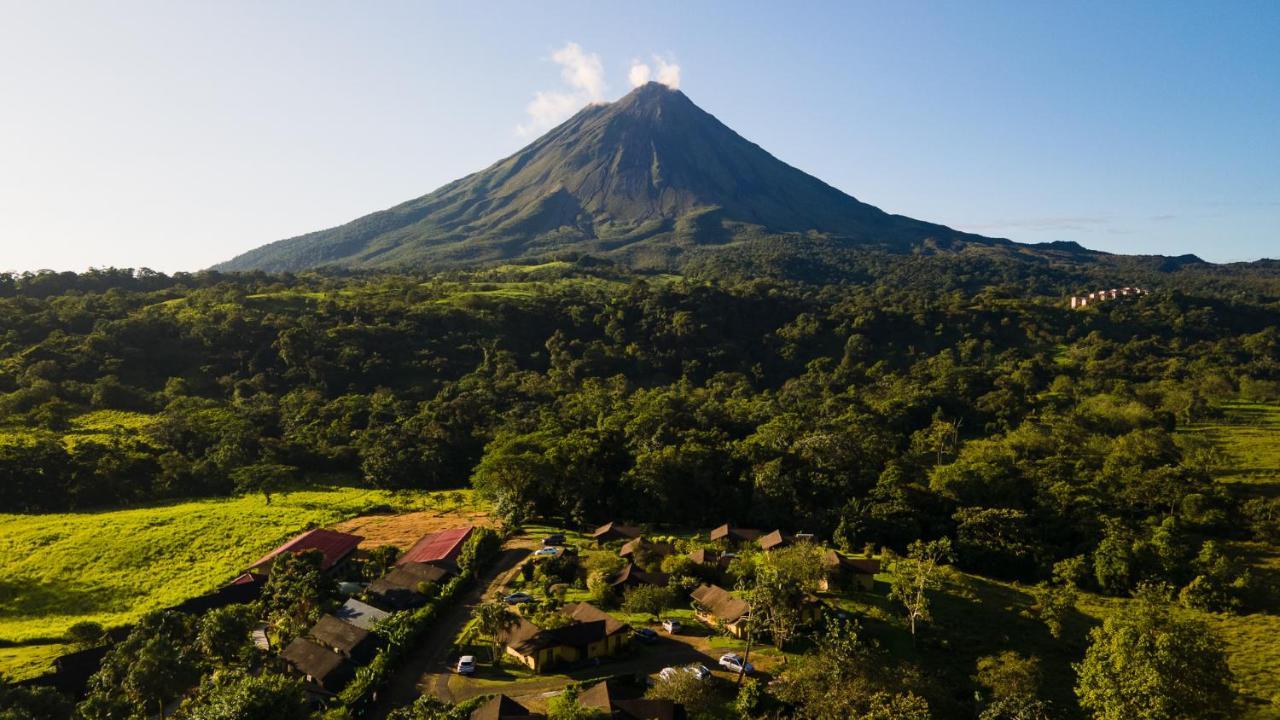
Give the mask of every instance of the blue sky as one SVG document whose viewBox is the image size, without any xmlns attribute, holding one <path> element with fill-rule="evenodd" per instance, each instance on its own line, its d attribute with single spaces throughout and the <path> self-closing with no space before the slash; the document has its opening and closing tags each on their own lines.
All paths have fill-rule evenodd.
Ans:
<svg viewBox="0 0 1280 720">
<path fill-rule="evenodd" d="M 593 98 L 612 100 L 630 90 L 629 72 L 638 60 L 656 76 L 664 62 L 693 101 L 783 160 L 888 211 L 1025 242 L 1073 240 L 1093 248 L 1126 253 L 1195 254 L 1217 262 L 1280 256 L 1280 2 L 1177 2 L 589 3 L 59 2 L 0 2 L 0 269 L 75 269 L 109 265 L 192 271 L 273 240 L 328 227 L 416 196 L 509 154 L 530 140 L 529 129 Z M 541 118 L 527 111 L 541 92 Z"/>
</svg>

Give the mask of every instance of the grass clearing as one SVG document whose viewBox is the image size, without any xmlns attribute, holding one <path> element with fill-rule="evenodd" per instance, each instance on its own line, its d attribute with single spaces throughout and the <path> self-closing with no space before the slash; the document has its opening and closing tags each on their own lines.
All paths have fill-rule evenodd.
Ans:
<svg viewBox="0 0 1280 720">
<path fill-rule="evenodd" d="M 42 668 L 40 650 L 61 639 L 69 626 L 78 621 L 94 621 L 109 627 L 131 622 L 146 612 L 173 605 L 222 585 L 263 553 L 308 526 L 329 526 L 350 518 L 371 513 L 423 511 L 434 506 L 459 507 L 456 494 L 394 492 L 344 487 L 277 494 L 269 506 L 261 495 L 188 501 L 130 509 L 98 512 L 0 516 L 0 644 L 0 671 L 16 676 Z M 463 493 L 463 504 L 470 503 L 470 493 Z"/>
<path fill-rule="evenodd" d="M 1200 434 L 1212 441 L 1224 457 L 1215 475 L 1225 483 L 1255 486 L 1280 485 L 1280 405 L 1237 401 L 1223 403 L 1221 418 L 1189 425 L 1184 431 Z M 1239 488 L 1259 492 L 1266 491 L 1264 487 Z"/>
</svg>

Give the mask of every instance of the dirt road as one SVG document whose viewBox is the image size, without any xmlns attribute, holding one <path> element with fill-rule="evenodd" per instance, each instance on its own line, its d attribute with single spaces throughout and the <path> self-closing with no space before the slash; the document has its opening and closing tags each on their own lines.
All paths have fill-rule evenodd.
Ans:
<svg viewBox="0 0 1280 720">
<path fill-rule="evenodd" d="M 386 717 L 392 709 L 410 704 L 425 691 L 434 691 L 436 687 L 423 687 L 421 681 L 430 680 L 434 686 L 439 684 L 437 678 L 443 675 L 443 684 L 447 694 L 448 669 L 451 659 L 453 640 L 467 623 L 474 607 L 501 589 L 536 545 L 535 540 L 518 535 L 507 542 L 494 565 L 479 577 L 475 586 L 444 611 L 420 641 L 414 651 L 395 674 L 387 688 L 381 691 L 366 716 L 378 720 Z"/>
</svg>

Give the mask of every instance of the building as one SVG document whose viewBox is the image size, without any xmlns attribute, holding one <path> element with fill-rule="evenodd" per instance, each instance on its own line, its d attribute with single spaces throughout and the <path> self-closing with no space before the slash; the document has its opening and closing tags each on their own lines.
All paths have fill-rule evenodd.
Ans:
<svg viewBox="0 0 1280 720">
<path fill-rule="evenodd" d="M 451 572 L 440 566 L 422 563 L 410 563 L 393 569 L 387 574 L 371 583 L 367 589 L 370 597 L 375 603 L 389 610 L 403 610 L 419 607 L 426 602 L 428 589 L 431 585 L 443 582 Z"/>
<path fill-rule="evenodd" d="M 470 714 L 470 720 L 541 720 L 543 716 L 535 714 L 523 705 L 505 695 L 499 694 L 477 708 Z"/>
<path fill-rule="evenodd" d="M 765 551 L 769 551 L 786 547 L 794 543 L 796 539 L 794 536 L 784 533 L 780 530 L 775 530 L 758 538 L 758 543 L 761 549 Z"/>
<path fill-rule="evenodd" d="M 756 541 L 761 535 L 761 531 L 754 529 L 736 527 L 726 523 L 710 531 L 709 536 L 710 540 L 714 542 L 718 542 L 722 541 L 731 545 L 735 545 L 752 542 Z"/>
<path fill-rule="evenodd" d="M 614 720 L 686 720 L 687 716 L 683 705 L 669 700 L 644 699 L 640 688 L 628 687 L 616 681 L 604 681 L 588 688 L 579 695 L 578 702 L 584 707 L 602 712 L 605 716 Z"/>
<path fill-rule="evenodd" d="M 750 609 L 747 603 L 717 585 L 702 585 L 691 593 L 696 617 L 700 620 L 713 626 L 721 628 L 734 637 L 740 638 L 745 636 L 748 617 Z"/>
<path fill-rule="evenodd" d="M 632 540 L 641 536 L 642 532 L 641 527 L 614 522 L 610 522 L 597 528 L 591 533 L 591 537 L 599 544 L 603 544 L 617 540 Z"/>
<path fill-rule="evenodd" d="M 358 664 L 362 664 L 371 660 L 379 644 L 378 637 L 369 631 L 338 619 L 332 615 L 324 615 L 308 632 L 309 637 L 318 644 Z"/>
<path fill-rule="evenodd" d="M 634 559 L 637 553 L 664 558 L 677 552 L 673 544 L 666 542 L 651 542 L 643 537 L 639 537 L 623 544 L 618 553 L 621 557 Z"/>
<path fill-rule="evenodd" d="M 466 526 L 428 534 L 422 537 L 395 562 L 397 567 L 415 563 L 435 564 L 453 572 L 458 572 L 457 559 L 464 544 L 474 532 L 474 526 Z"/>
<path fill-rule="evenodd" d="M 250 566 L 248 570 L 260 573 L 269 573 L 271 567 L 277 557 L 284 553 L 299 553 L 314 550 L 320 552 L 323 557 L 321 568 L 326 571 L 330 571 L 347 561 L 364 538 L 360 536 L 323 529 L 313 529 L 300 534 L 268 553 Z"/>
<path fill-rule="evenodd" d="M 1095 291 L 1086 295 L 1070 297 L 1069 301 L 1071 309 L 1083 309 L 1101 302 L 1124 297 L 1145 295 L 1149 294 L 1147 290 L 1135 287 L 1125 287 Z"/>
<path fill-rule="evenodd" d="M 508 654 L 536 673 L 553 667 L 573 664 L 596 658 L 611 657 L 628 646 L 630 638 L 630 626 L 587 604 L 579 603 L 565 608 L 572 613 L 575 622 L 559 628 L 543 629 L 526 620 L 522 619 L 500 638 Z"/>
<path fill-rule="evenodd" d="M 305 638 L 297 638 L 289 644 L 281 655 L 291 668 L 306 678 L 307 681 L 320 689 L 330 693 L 339 692 L 354 676 L 354 668 L 344 657 Z"/>
<path fill-rule="evenodd" d="M 389 617 L 389 613 L 362 602 L 354 598 L 349 598 L 341 607 L 334 611 L 333 615 L 340 620 L 367 631 L 373 631 L 379 623 Z"/>
<path fill-rule="evenodd" d="M 880 570 L 880 561 L 876 559 L 849 558 L 834 550 L 828 549 L 823 556 L 823 566 L 826 574 L 819 584 L 821 590 L 856 587 L 865 590 L 871 590 L 874 586 L 874 577 Z"/>
<path fill-rule="evenodd" d="M 617 590 L 621 591 L 642 585 L 648 585 L 664 587 L 669 583 L 669 574 L 658 572 L 649 572 L 641 570 L 633 563 L 628 563 L 623 570 L 609 579 L 610 586 Z"/>
</svg>

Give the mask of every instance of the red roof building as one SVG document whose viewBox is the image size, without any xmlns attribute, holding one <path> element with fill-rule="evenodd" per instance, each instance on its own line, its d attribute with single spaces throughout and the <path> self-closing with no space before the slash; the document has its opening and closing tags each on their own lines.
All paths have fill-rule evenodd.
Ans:
<svg viewBox="0 0 1280 720">
<path fill-rule="evenodd" d="M 322 570 L 327 570 L 343 561 L 356 550 L 363 537 L 324 529 L 313 529 L 300 534 L 267 554 L 250 566 L 249 570 L 266 570 L 278 556 L 284 553 L 299 553 L 311 550 L 317 550 L 323 554 Z"/>
<path fill-rule="evenodd" d="M 463 545 L 474 531 L 474 526 L 465 526 L 426 535 L 419 539 L 395 564 L 400 566 L 412 563 L 433 563 L 456 567 L 456 559 Z"/>
</svg>

